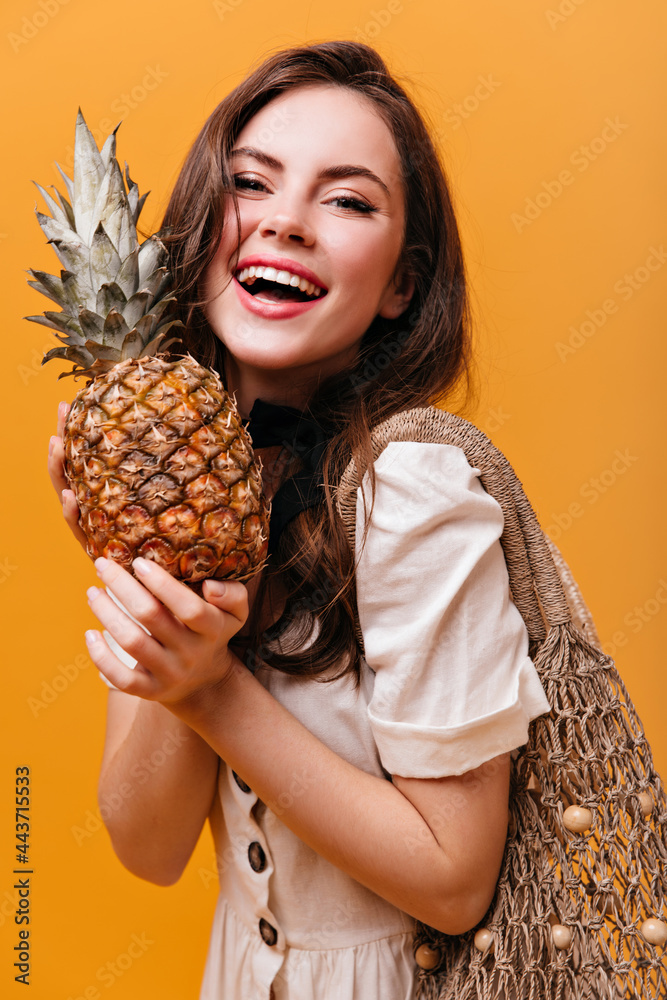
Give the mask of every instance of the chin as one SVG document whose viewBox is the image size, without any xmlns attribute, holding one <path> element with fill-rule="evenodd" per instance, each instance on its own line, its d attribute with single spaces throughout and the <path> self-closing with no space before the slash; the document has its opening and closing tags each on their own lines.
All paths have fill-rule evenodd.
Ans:
<svg viewBox="0 0 667 1000">
<path fill-rule="evenodd" d="M 305 358 L 303 352 L 295 352 L 254 349 L 238 349 L 238 345 L 227 344 L 223 341 L 232 358 L 237 365 L 245 369 L 254 369 L 260 371 L 278 372 L 282 371 L 286 373 L 294 369 L 318 363 Z"/>
</svg>

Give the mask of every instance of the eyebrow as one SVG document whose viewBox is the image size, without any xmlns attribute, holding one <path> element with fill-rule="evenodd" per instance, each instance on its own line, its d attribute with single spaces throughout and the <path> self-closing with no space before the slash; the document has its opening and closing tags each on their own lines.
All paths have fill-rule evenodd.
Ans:
<svg viewBox="0 0 667 1000">
<path fill-rule="evenodd" d="M 391 194 L 387 186 L 375 173 L 365 166 L 349 164 L 336 164 L 322 169 L 317 176 L 319 180 L 330 180 L 356 176 L 364 177 L 378 184 L 386 194 L 391 199 Z M 281 161 L 261 150 L 253 147 L 246 146 L 232 149 L 231 156 L 246 155 L 251 157 L 266 166 L 278 170 L 284 169 Z"/>
</svg>

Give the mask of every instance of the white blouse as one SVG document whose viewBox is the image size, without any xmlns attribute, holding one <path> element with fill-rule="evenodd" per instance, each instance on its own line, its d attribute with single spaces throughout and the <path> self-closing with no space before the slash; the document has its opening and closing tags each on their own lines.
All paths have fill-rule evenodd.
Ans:
<svg viewBox="0 0 667 1000">
<path fill-rule="evenodd" d="M 356 548 L 358 609 L 365 649 L 358 692 L 349 675 L 329 683 L 288 675 L 264 665 L 254 675 L 306 728 L 348 762 L 372 775 L 430 778 L 462 773 L 526 742 L 529 721 L 550 709 L 528 651 L 528 636 L 522 619 L 510 596 L 507 571 L 500 541 L 504 520 L 499 504 L 486 492 L 460 447 L 441 444 L 390 442 L 375 463 L 376 493 L 365 541 L 363 537 L 371 495 L 367 475 L 358 491 Z M 211 818 L 220 876 L 220 891 L 199 1000 L 414 1000 L 417 978 L 412 951 L 415 920 L 316 854 L 280 821 L 280 810 L 305 791 L 297 771 L 291 776 L 285 793 L 272 812 L 220 761 L 219 794 Z"/>
</svg>

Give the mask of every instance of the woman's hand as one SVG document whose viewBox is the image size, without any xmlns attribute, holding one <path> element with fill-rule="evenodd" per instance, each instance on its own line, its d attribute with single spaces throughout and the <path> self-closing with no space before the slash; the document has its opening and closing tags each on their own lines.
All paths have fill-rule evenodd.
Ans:
<svg viewBox="0 0 667 1000">
<path fill-rule="evenodd" d="M 94 562 L 102 582 L 131 613 L 134 621 L 101 589 L 91 587 L 88 593 L 89 603 L 96 617 L 123 649 L 138 661 L 133 670 L 122 663 L 98 631 L 90 631 L 86 635 L 90 655 L 96 665 L 114 686 L 126 693 L 158 702 L 178 714 L 178 705 L 202 696 L 207 697 L 212 691 L 225 683 L 237 662 L 227 644 L 244 623 L 248 614 L 247 588 L 235 581 L 206 580 L 203 585 L 204 600 L 152 561 L 141 558 L 134 560 L 133 567 L 141 582 L 113 561 L 101 558 Z"/>
<path fill-rule="evenodd" d="M 79 509 L 75 494 L 68 486 L 64 471 L 64 458 L 63 435 L 65 423 L 71 405 L 62 401 L 58 407 L 57 433 L 50 438 L 48 457 L 48 470 L 50 479 L 61 503 L 65 520 L 78 542 L 87 552 L 87 540 L 85 534 L 79 524 Z"/>
</svg>

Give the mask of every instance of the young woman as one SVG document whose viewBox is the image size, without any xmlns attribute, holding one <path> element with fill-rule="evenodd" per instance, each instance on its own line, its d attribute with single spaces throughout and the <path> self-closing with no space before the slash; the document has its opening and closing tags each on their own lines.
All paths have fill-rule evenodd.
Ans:
<svg viewBox="0 0 667 1000">
<path fill-rule="evenodd" d="M 458 447 L 391 442 L 366 475 L 359 495 L 355 552 L 351 552 L 333 498 L 351 454 L 368 455 L 370 429 L 391 414 L 432 403 L 465 377 L 468 361 L 468 316 L 461 248 L 446 183 L 433 146 L 417 110 L 372 49 L 352 42 L 333 42 L 281 52 L 267 60 L 216 108 L 195 142 L 178 180 L 164 222 L 190 351 L 219 369 L 250 425 L 273 504 L 270 564 L 251 583 L 205 581 L 201 597 L 151 562 L 135 560 L 134 576 L 104 558 L 95 563 L 103 588 L 89 591 L 90 606 L 106 631 L 87 633 L 91 657 L 111 686 L 100 792 L 105 796 L 132 779 L 136 762 L 171 740 L 164 764 L 106 821 L 118 857 L 136 875 L 165 886 L 178 880 L 209 817 L 218 855 L 220 890 L 201 1000 L 406 1000 L 415 996 L 417 976 L 412 941 L 416 919 L 450 935 L 467 931 L 482 919 L 493 895 L 507 832 L 509 752 L 526 741 L 528 721 L 549 708 L 527 650 L 527 633 L 511 596 L 500 542 L 503 516 Z M 63 481 L 60 437 L 51 448 L 50 470 L 68 521 L 76 532 L 77 504 Z M 361 657 L 355 631 L 357 615 L 365 647 Z"/>
</svg>

